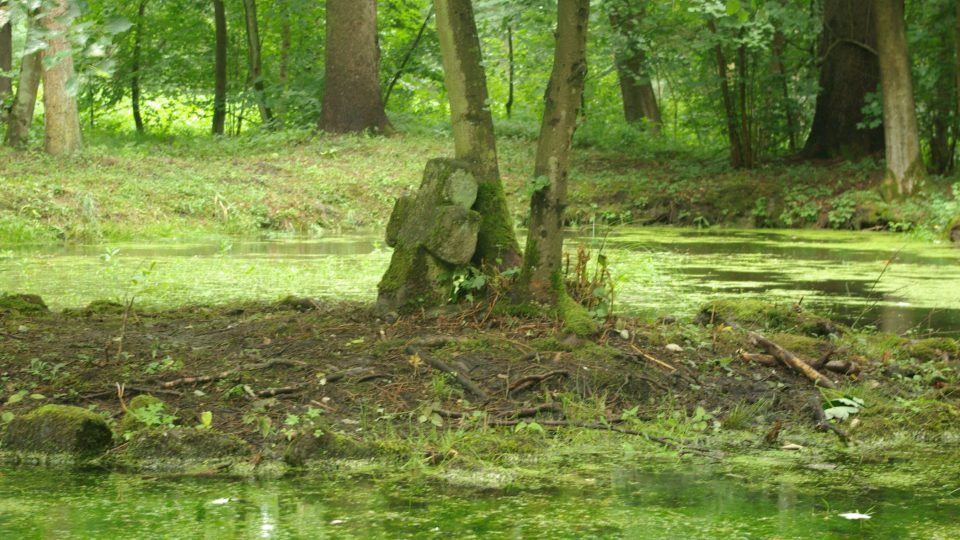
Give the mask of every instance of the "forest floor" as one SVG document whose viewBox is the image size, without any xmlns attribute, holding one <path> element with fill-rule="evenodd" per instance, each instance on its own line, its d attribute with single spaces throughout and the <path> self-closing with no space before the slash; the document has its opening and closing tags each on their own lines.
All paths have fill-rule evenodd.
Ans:
<svg viewBox="0 0 960 540">
<path fill-rule="evenodd" d="M 424 131 L 385 138 L 319 135 L 306 131 L 285 131 L 219 139 L 189 135 L 137 137 L 93 133 L 81 158 L 56 159 L 35 151 L 19 153 L 0 147 L 0 242 L 85 242 L 289 233 L 318 234 L 348 230 L 382 229 L 397 197 L 418 187 L 426 161 L 451 154 L 453 145 L 446 133 Z M 920 231 L 927 237 L 945 236 L 960 214 L 953 178 L 931 178 L 917 197 L 891 204 L 880 199 L 875 188 L 883 177 L 877 161 L 800 163 L 782 161 L 766 163 L 751 171 L 731 170 L 724 156 L 673 149 L 661 144 L 632 147 L 580 146 L 574 153 L 568 217 L 571 225 L 608 224 L 674 224 L 692 226 L 867 228 Z M 536 143 L 523 137 L 502 137 L 499 142 L 501 171 L 516 222 L 523 226 L 527 212 Z"/>
<path fill-rule="evenodd" d="M 149 394 L 164 401 L 162 408 L 137 417 L 150 431 L 195 433 L 199 426 L 238 437 L 253 450 L 245 457 L 193 464 L 190 474 L 250 474 L 322 459 L 371 457 L 406 467 L 427 467 L 447 475 L 460 471 L 499 470 L 507 482 L 550 482 L 560 465 L 573 472 L 592 460 L 660 456 L 722 463 L 771 483 L 769 466 L 778 468 L 777 477 L 813 468 L 827 474 L 840 464 L 884 464 L 907 457 L 908 463 L 941 459 L 931 474 L 955 476 L 960 437 L 960 350 L 954 339 L 912 340 L 891 335 L 856 333 L 794 307 L 720 301 L 704 308 L 696 321 L 615 319 L 593 339 L 574 338 L 550 318 L 513 317 L 484 304 L 401 317 L 378 318 L 370 306 L 290 298 L 278 303 L 184 308 L 152 312 L 103 301 L 86 308 L 54 313 L 8 296 L 0 322 L 0 400 L 4 423 L 44 403 L 64 403 L 89 408 L 107 419 L 116 436 L 116 456 L 132 450 L 138 433 L 123 418 L 136 395 Z M 770 357 L 747 337 L 754 330 L 810 361 L 829 360 L 835 372 L 819 368 L 837 387 L 824 389 Z M 846 406 L 847 419 L 825 421 L 823 411 Z M 136 462 L 134 468 L 152 470 L 150 463 Z"/>
</svg>

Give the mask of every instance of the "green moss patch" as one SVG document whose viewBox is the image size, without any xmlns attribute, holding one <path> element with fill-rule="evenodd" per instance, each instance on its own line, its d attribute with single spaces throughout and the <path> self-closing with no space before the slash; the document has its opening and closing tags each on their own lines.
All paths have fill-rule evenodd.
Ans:
<svg viewBox="0 0 960 540">
<path fill-rule="evenodd" d="M 32 294 L 4 294 L 0 296 L 0 313 L 40 314 L 49 312 L 49 309 L 40 296 Z"/>
</svg>

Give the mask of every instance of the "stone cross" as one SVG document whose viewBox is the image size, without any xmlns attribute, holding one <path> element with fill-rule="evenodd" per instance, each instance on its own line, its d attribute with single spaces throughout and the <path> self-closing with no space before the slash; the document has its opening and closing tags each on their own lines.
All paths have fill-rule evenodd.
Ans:
<svg viewBox="0 0 960 540">
<path fill-rule="evenodd" d="M 402 196 L 397 200 L 387 226 L 386 244 L 394 249 L 389 268 L 380 281 L 377 306 L 382 311 L 402 311 L 425 305 L 434 306 L 446 303 L 449 290 L 440 281 L 442 274 L 469 263 L 475 252 L 481 217 L 479 213 L 471 209 L 477 197 L 478 185 L 466 163 L 449 159 L 433 159 L 427 163 L 419 190 L 414 196 Z"/>
</svg>

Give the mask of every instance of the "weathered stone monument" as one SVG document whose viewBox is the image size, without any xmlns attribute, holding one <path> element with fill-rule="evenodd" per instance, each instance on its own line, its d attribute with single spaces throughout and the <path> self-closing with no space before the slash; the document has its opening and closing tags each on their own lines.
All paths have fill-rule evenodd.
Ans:
<svg viewBox="0 0 960 540">
<path fill-rule="evenodd" d="M 470 262 L 475 252 L 481 217 L 479 213 L 471 209 L 477 198 L 478 185 L 466 163 L 449 159 L 433 159 L 427 163 L 419 190 L 414 196 L 402 196 L 397 200 L 387 226 L 386 243 L 394 249 L 390 265 L 379 284 L 378 307 L 381 311 L 405 311 L 424 305 L 439 305 L 446 302 L 449 290 L 440 280 L 442 275 Z"/>
</svg>

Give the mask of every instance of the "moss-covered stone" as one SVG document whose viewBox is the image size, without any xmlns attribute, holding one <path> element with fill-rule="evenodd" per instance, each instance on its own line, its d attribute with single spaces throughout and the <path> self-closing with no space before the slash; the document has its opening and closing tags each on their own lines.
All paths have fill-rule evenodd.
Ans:
<svg viewBox="0 0 960 540">
<path fill-rule="evenodd" d="M 171 428 L 167 429 L 154 429 L 142 430 L 133 435 L 123 452 L 124 457 L 128 460 L 176 459 L 183 460 L 200 460 L 218 458 L 247 456 L 251 454 L 251 447 L 238 437 L 215 430 L 204 430 L 189 428 Z"/>
<path fill-rule="evenodd" d="M 717 299 L 704 304 L 695 319 L 700 324 L 713 324 L 721 322 L 732 325 L 740 325 L 752 328 L 763 328 L 807 335 L 825 336 L 844 333 L 844 327 L 818 315 L 785 305 L 772 304 L 752 299 Z"/>
<path fill-rule="evenodd" d="M 70 454 L 83 458 L 96 456 L 107 450 L 112 445 L 112 434 L 104 419 L 95 413 L 78 407 L 51 404 L 45 405 L 11 421 L 2 440 L 4 449 L 21 452 L 51 454 Z"/>
<path fill-rule="evenodd" d="M 908 344 L 903 347 L 903 352 L 913 358 L 920 361 L 931 361 L 957 359 L 960 355 L 960 346 L 956 340 L 949 338 L 942 337 L 938 338 L 930 338 L 914 341 Z"/>
<path fill-rule="evenodd" d="M 40 296 L 32 294 L 6 294 L 0 295 L 0 313 L 39 314 L 48 313 L 49 309 Z"/>
<path fill-rule="evenodd" d="M 165 408 L 166 404 L 160 399 L 148 394 L 142 394 L 135 397 L 128 403 L 126 411 L 118 427 L 119 434 L 137 431 L 146 427 L 146 424 L 132 412 L 158 403 L 161 408 Z"/>
<path fill-rule="evenodd" d="M 380 453 L 377 446 L 353 439 L 324 429 L 318 437 L 314 432 L 300 434 L 291 441 L 284 454 L 284 461 L 291 466 L 300 467 L 313 460 L 334 459 L 360 459 L 376 457 Z"/>
<path fill-rule="evenodd" d="M 562 275 L 557 272 L 552 277 L 552 287 L 556 300 L 556 306 L 558 314 L 566 329 L 578 336 L 584 337 L 596 334 L 599 330 L 599 326 L 584 306 L 575 301 L 567 292 Z"/>
</svg>

